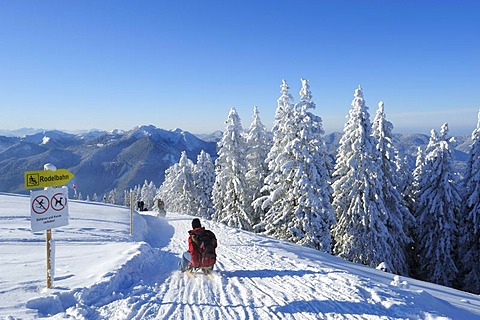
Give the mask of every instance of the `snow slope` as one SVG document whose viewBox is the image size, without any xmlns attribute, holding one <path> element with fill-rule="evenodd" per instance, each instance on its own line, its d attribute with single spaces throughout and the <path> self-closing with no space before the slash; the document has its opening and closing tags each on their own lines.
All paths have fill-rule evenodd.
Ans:
<svg viewBox="0 0 480 320">
<path fill-rule="evenodd" d="M 55 278 L 53 288 L 45 289 L 45 234 L 30 232 L 29 197 L 5 194 L 0 194 L 0 253 L 4 261 L 0 268 L 0 317 L 10 319 L 48 318 L 53 319 L 480 319 L 480 297 L 459 291 L 407 278 L 399 279 L 390 274 L 348 262 L 304 247 L 231 228 L 205 220 L 203 224 L 216 233 L 219 240 L 217 268 L 213 279 L 200 275 L 193 279 L 177 271 L 178 256 L 186 249 L 187 232 L 192 217 L 169 212 L 165 218 L 155 216 L 153 212 L 134 214 L 134 235 L 130 236 L 129 210 L 121 207 L 92 203 L 70 201 L 70 225 L 52 230 L 56 245 Z"/>
</svg>

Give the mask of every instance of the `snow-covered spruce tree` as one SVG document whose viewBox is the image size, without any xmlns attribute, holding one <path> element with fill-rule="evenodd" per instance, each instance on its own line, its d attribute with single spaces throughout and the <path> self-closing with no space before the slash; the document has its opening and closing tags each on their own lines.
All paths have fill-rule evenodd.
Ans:
<svg viewBox="0 0 480 320">
<path fill-rule="evenodd" d="M 164 181 L 159 188 L 156 195 L 156 199 L 160 199 L 164 202 L 165 210 L 173 212 L 179 212 L 178 208 L 180 207 L 178 200 L 177 193 L 180 192 L 179 182 L 177 178 L 181 175 L 180 165 L 177 162 L 169 167 L 165 171 L 165 176 Z"/>
<path fill-rule="evenodd" d="M 463 219 L 458 219 L 461 223 L 459 230 L 459 246 L 458 250 L 459 256 L 459 269 L 461 282 L 460 286 L 462 290 L 472 292 L 476 294 L 480 294 L 480 112 L 479 110 L 477 125 L 476 129 L 472 132 L 472 145 L 470 150 L 464 177 L 464 191 L 462 205 Z"/>
<path fill-rule="evenodd" d="M 285 149 L 287 140 L 285 137 L 289 129 L 292 125 L 293 117 L 293 97 L 289 92 L 289 87 L 284 79 L 280 86 L 281 90 L 281 95 L 277 101 L 277 106 L 275 114 L 275 118 L 272 130 L 273 136 L 273 142 L 270 150 L 267 155 L 266 163 L 268 164 L 268 174 L 265 178 L 265 185 L 261 190 L 261 194 L 251 203 L 255 211 L 260 210 L 264 212 L 270 211 L 270 220 L 274 216 L 274 212 L 280 210 L 280 203 L 276 204 L 275 208 L 272 208 L 272 204 L 276 201 L 284 201 L 284 211 L 287 212 L 291 211 L 291 203 L 287 202 L 285 190 L 281 189 L 279 184 L 282 179 L 282 173 L 276 161 Z M 263 218 L 260 223 L 254 226 L 255 231 L 261 232 L 265 231 L 265 227 L 268 222 Z M 287 238 L 287 234 L 276 234 L 278 238 Z M 281 212 L 277 212 L 276 215 L 281 215 Z"/>
<path fill-rule="evenodd" d="M 406 203 L 407 207 L 409 207 L 408 196 L 408 190 L 410 189 L 413 182 L 413 174 L 409 165 L 409 161 L 407 156 L 396 149 L 396 157 L 395 164 L 397 169 L 398 177 L 398 184 L 397 188 L 400 192 L 403 198 Z M 409 210 L 411 212 L 410 207 Z"/>
<path fill-rule="evenodd" d="M 425 163 L 425 155 L 430 152 L 434 149 L 439 140 L 438 133 L 434 130 L 432 130 L 428 145 L 426 147 L 424 151 L 419 145 L 417 149 L 415 168 L 412 174 L 411 180 L 411 184 L 406 186 L 404 193 L 407 203 L 411 213 L 415 216 L 416 209 L 416 205 L 418 201 L 419 185 L 424 173 Z"/>
<path fill-rule="evenodd" d="M 111 190 L 107 195 L 106 203 L 112 204 L 116 204 L 117 190 L 116 188 L 115 188 Z"/>
<path fill-rule="evenodd" d="M 384 103 L 380 102 L 372 125 L 373 135 L 376 139 L 376 147 L 381 156 L 382 184 L 383 198 L 387 211 L 385 216 L 387 228 L 391 236 L 387 237 L 387 241 L 392 241 L 389 245 L 392 250 L 391 255 L 391 259 L 389 266 L 392 272 L 403 275 L 409 275 L 407 253 L 408 247 L 413 241 L 408 234 L 412 231 L 415 219 L 409 210 L 405 201 L 402 196 L 400 186 L 402 186 L 401 178 L 397 165 L 398 161 L 397 157 L 398 153 L 393 144 L 393 124 L 387 120 L 384 110 Z"/>
<path fill-rule="evenodd" d="M 261 121 L 257 107 L 255 105 L 253 112 L 253 120 L 246 136 L 247 150 L 247 155 L 246 155 L 248 170 L 246 174 L 247 188 L 247 206 L 252 206 L 252 224 L 255 225 L 261 221 L 264 215 L 263 211 L 260 206 L 253 207 L 253 201 L 265 194 L 261 191 L 265 183 L 265 178 L 268 173 L 268 165 L 265 161 L 272 144 L 268 131 Z"/>
<path fill-rule="evenodd" d="M 285 146 L 269 164 L 273 168 L 271 177 L 268 181 L 271 192 L 268 200 L 270 204 L 263 221 L 265 233 L 329 253 L 331 252 L 331 238 L 330 229 L 333 222 L 333 211 L 330 201 L 331 192 L 330 179 L 326 166 L 326 151 L 323 137 L 324 133 L 321 118 L 307 111 L 315 107 L 307 80 L 302 79 L 302 88 L 300 92 L 300 101 L 292 108 L 291 117 L 282 127 L 280 122 L 279 129 L 284 131 L 281 135 L 283 139 L 276 142 Z M 276 181 L 274 177 L 280 177 Z M 278 104 L 282 105 L 281 99 Z"/>
<path fill-rule="evenodd" d="M 130 195 L 131 189 L 130 191 L 128 190 L 124 190 L 124 203 L 123 201 L 124 206 L 129 207 L 130 207 Z"/>
<path fill-rule="evenodd" d="M 327 169 L 327 155 L 325 143 L 323 126 L 321 117 L 315 115 L 306 110 L 315 109 L 316 105 L 313 101 L 308 81 L 302 78 L 302 87 L 300 93 L 300 102 L 295 106 L 297 134 L 297 138 L 292 144 L 292 150 L 298 164 L 298 170 L 295 174 L 299 179 L 294 187 L 294 194 L 299 195 L 298 202 L 299 206 L 295 212 L 297 227 L 303 237 L 298 243 L 312 246 L 324 252 L 331 253 L 332 242 L 331 227 L 334 222 L 334 212 L 331 203 L 331 198 L 333 190 L 331 186 L 331 178 Z"/>
<path fill-rule="evenodd" d="M 156 209 L 157 209 L 156 196 L 157 190 L 158 190 L 154 182 L 152 181 L 151 180 L 148 186 L 148 191 L 149 205 L 147 208 L 152 211 Z"/>
<path fill-rule="evenodd" d="M 214 211 L 213 219 L 232 227 L 240 228 L 246 230 L 252 230 L 251 213 L 252 209 L 247 204 L 247 198 L 246 174 L 247 170 L 246 153 L 246 144 L 240 118 L 235 109 L 232 107 L 226 121 L 227 126 L 222 138 L 218 143 L 218 157 L 215 162 L 216 178 L 212 193 L 215 212 Z"/>
<path fill-rule="evenodd" d="M 416 210 L 417 197 L 419 189 L 419 183 L 423 174 L 424 158 L 424 151 L 419 145 L 417 148 L 417 153 L 416 157 L 415 168 L 412 174 L 412 181 L 410 185 L 407 185 L 405 191 L 404 190 L 406 200 L 411 213 L 414 214 Z"/>
<path fill-rule="evenodd" d="M 378 266 L 382 261 L 393 267 L 395 259 L 391 245 L 395 242 L 387 227 L 388 222 L 387 215 L 388 210 L 383 198 L 383 177 L 380 160 L 381 156 L 376 147 L 376 140 L 373 136 L 367 107 L 364 100 L 360 85 L 355 91 L 351 109 L 346 123 L 337 153 L 335 169 L 333 176 L 333 205 L 336 215 L 336 223 L 331 230 L 334 240 L 334 254 L 353 262 L 357 262 L 374 267 Z"/>
<path fill-rule="evenodd" d="M 448 126 L 443 124 L 440 137 L 433 129 L 425 158 L 422 175 L 419 182 L 416 207 L 414 214 L 417 220 L 417 227 L 415 231 L 416 253 L 419 258 L 417 275 L 420 279 L 447 286 L 453 286 L 458 272 L 455 262 L 456 236 L 457 227 L 456 222 L 459 217 L 460 197 L 458 177 L 454 170 L 451 140 L 447 138 Z"/>
<path fill-rule="evenodd" d="M 196 207 L 195 205 L 197 192 L 196 191 L 194 175 L 194 165 L 192 161 L 188 159 L 185 151 L 182 151 L 181 158 L 180 156 L 179 164 L 181 175 L 179 176 L 177 181 L 180 183 L 181 191 L 177 196 L 179 196 L 179 202 L 181 210 L 179 211 L 193 216 L 196 211 Z"/>
<path fill-rule="evenodd" d="M 196 206 L 196 210 L 195 215 L 200 216 L 206 219 L 210 219 L 214 211 L 213 210 L 212 191 L 215 180 L 215 168 L 213 163 L 209 154 L 202 150 L 198 156 L 196 165 L 194 167 L 194 172 L 195 186 L 197 190 Z"/>
<path fill-rule="evenodd" d="M 406 185 L 404 192 L 404 199 L 405 199 L 410 212 L 414 215 L 415 225 L 409 231 L 409 235 L 411 235 L 413 241 L 408 247 L 407 253 L 408 263 L 410 271 L 410 276 L 416 278 L 419 276 L 417 274 L 419 258 L 417 255 L 415 236 L 416 220 L 415 215 L 419 189 L 419 184 L 421 180 L 423 175 L 424 163 L 424 152 L 420 146 L 417 149 L 417 153 L 416 157 L 415 168 L 411 176 L 410 184 Z"/>
<path fill-rule="evenodd" d="M 196 191 L 194 183 L 194 179 L 193 170 L 194 166 L 192 161 L 188 159 L 185 151 L 182 151 L 180 159 L 178 163 L 173 165 L 166 170 L 165 175 L 165 179 L 158 191 L 156 198 L 163 200 L 167 211 L 179 212 L 192 215 L 196 212 L 195 207 Z"/>
<path fill-rule="evenodd" d="M 141 194 L 141 189 L 140 185 L 135 185 L 132 191 L 132 188 L 130 191 L 132 194 L 132 202 L 135 209 L 137 205 L 137 204 L 140 200 Z"/>
<path fill-rule="evenodd" d="M 143 201 L 144 203 L 144 210 L 147 210 L 151 208 L 149 205 L 153 202 L 149 199 L 148 185 L 148 181 L 146 180 L 144 180 L 144 184 L 142 186 L 140 190 L 140 201 Z"/>
<path fill-rule="evenodd" d="M 156 193 L 157 190 L 155 185 L 153 181 L 149 182 L 145 180 L 140 192 L 140 200 L 144 202 L 145 209 L 148 210 L 153 210 L 154 206 L 154 200 Z"/>
</svg>

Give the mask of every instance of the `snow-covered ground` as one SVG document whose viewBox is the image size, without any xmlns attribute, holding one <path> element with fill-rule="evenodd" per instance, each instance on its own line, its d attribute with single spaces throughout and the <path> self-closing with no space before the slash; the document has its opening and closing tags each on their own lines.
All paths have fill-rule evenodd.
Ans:
<svg viewBox="0 0 480 320">
<path fill-rule="evenodd" d="M 459 291 L 407 278 L 399 279 L 390 274 L 348 262 L 304 247 L 231 228 L 209 221 L 203 221 L 205 226 L 215 232 L 219 240 L 218 261 L 213 279 L 200 275 L 192 279 L 177 270 L 179 256 L 187 247 L 186 240 L 192 217 L 168 212 L 165 218 L 155 216 L 153 212 L 134 214 L 134 235 L 130 236 L 130 210 L 121 207 L 92 203 L 70 201 L 70 225 L 52 230 L 56 249 L 54 284 L 51 289 L 46 289 L 46 257 L 45 236 L 43 232 L 33 234 L 30 230 L 29 197 L 5 194 L 0 194 L 0 255 L 4 258 L 0 270 L 0 317 L 10 319 L 30 319 L 35 318 L 68 319 L 480 319 L 480 297 Z"/>
</svg>

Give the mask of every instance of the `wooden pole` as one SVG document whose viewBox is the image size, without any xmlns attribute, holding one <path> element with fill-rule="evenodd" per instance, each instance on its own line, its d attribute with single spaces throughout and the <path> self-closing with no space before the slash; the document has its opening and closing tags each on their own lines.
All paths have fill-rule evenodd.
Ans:
<svg viewBox="0 0 480 320">
<path fill-rule="evenodd" d="M 52 265 L 51 264 L 51 237 L 52 239 L 51 229 L 47 229 L 46 232 L 46 240 L 47 260 L 47 288 L 51 288 L 52 284 L 51 269 Z"/>
<path fill-rule="evenodd" d="M 133 235 L 133 208 L 132 197 L 132 193 L 130 190 L 130 235 Z"/>
</svg>

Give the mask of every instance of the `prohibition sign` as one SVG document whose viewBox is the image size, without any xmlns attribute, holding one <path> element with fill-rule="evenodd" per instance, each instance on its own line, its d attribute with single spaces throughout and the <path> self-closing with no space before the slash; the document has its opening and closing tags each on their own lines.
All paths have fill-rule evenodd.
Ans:
<svg viewBox="0 0 480 320">
<path fill-rule="evenodd" d="M 48 209 L 50 205 L 49 199 L 45 196 L 43 195 L 39 195 L 33 200 L 32 205 L 32 210 L 37 214 L 41 214 L 45 213 Z"/>
<path fill-rule="evenodd" d="M 64 209 L 66 205 L 67 201 L 67 198 L 64 197 L 63 193 L 57 193 L 51 197 L 51 207 L 56 211 L 60 211 Z"/>
</svg>

